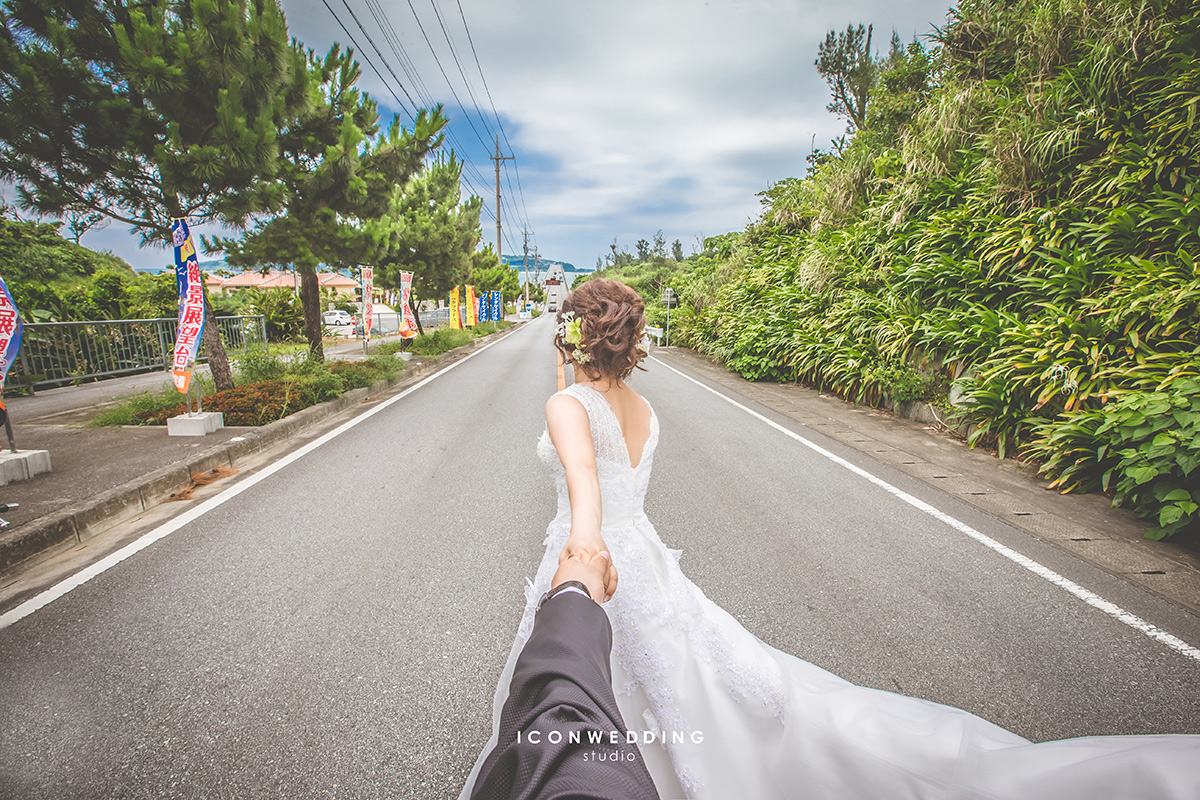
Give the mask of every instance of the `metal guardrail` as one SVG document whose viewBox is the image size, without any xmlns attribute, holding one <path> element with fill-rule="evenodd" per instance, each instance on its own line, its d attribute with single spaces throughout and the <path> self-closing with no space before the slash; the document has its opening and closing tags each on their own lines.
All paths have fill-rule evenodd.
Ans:
<svg viewBox="0 0 1200 800">
<path fill-rule="evenodd" d="M 177 318 L 118 320 L 25 324 L 19 357 L 9 373 L 6 388 L 42 388 L 168 369 L 171 361 L 177 326 Z M 267 348 L 265 320 L 262 315 L 216 317 L 217 325 L 228 354 L 236 355 Z M 208 359 L 202 342 L 197 361 Z"/>
<path fill-rule="evenodd" d="M 398 312 L 373 312 L 372 317 L 372 323 L 371 327 L 372 335 L 391 335 L 399 332 L 403 315 Z M 448 308 L 442 308 L 420 312 L 420 323 L 423 328 L 435 328 L 449 325 L 450 312 Z"/>
</svg>

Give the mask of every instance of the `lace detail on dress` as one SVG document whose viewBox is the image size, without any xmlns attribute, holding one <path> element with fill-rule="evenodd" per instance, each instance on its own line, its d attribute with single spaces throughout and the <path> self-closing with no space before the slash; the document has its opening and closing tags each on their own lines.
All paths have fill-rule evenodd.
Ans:
<svg viewBox="0 0 1200 800">
<path fill-rule="evenodd" d="M 632 469 L 620 425 L 604 397 L 588 387 L 575 385 L 564 391 L 579 400 L 587 411 L 595 448 L 602 500 L 602 533 L 621 576 L 618 591 L 605 606 L 613 631 L 613 657 L 622 668 L 627 679 L 613 691 L 629 696 L 641 690 L 660 730 L 691 731 L 681 698 L 676 698 L 671 676 L 679 666 L 670 652 L 684 653 L 703 662 L 722 679 L 729 694 L 740 702 L 756 702 L 782 720 L 784 709 L 783 680 L 776 662 L 758 651 L 765 646 L 711 602 L 679 569 L 681 551 L 667 548 L 642 510 L 659 435 L 658 420 L 651 407 L 651 431 L 637 467 Z M 545 555 L 534 580 L 525 587 L 527 605 L 517 633 L 524 642 L 532 631 L 536 601 L 548 589 L 570 529 L 570 511 L 565 472 L 547 431 L 537 442 L 538 455 L 551 469 L 558 493 L 559 511 L 547 530 Z M 681 785 L 691 797 L 703 787 L 693 775 L 677 766 L 675 771 Z M 674 756 L 676 746 L 665 744 L 675 766 L 683 763 Z M 676 647 L 664 638 L 686 643 Z"/>
</svg>

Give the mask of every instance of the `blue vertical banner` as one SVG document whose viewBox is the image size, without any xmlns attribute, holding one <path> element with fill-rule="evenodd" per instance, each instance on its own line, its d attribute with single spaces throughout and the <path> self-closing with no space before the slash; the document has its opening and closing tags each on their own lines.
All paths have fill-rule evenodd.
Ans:
<svg viewBox="0 0 1200 800">
<path fill-rule="evenodd" d="M 22 339 L 23 325 L 15 300 L 2 279 L 0 279 L 0 392 L 2 392 L 7 373 L 17 357 Z"/>
<path fill-rule="evenodd" d="M 477 300 L 477 317 L 480 322 L 490 321 L 489 308 L 486 295 L 481 293 Z"/>
<path fill-rule="evenodd" d="M 186 220 L 177 219 L 172 222 L 172 241 L 175 256 L 177 285 L 179 296 L 179 313 L 175 346 L 172 364 L 172 375 L 175 386 L 180 393 L 186 394 L 190 386 L 192 371 L 205 324 L 203 282 L 196 252 Z"/>
<path fill-rule="evenodd" d="M 491 300 L 490 319 L 497 321 L 503 321 L 503 310 L 501 293 L 498 289 L 491 292 Z"/>
</svg>

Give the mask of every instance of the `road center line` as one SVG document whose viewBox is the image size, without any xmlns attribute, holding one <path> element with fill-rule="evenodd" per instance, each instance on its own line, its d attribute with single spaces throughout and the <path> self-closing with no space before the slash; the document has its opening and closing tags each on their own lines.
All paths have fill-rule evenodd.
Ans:
<svg viewBox="0 0 1200 800">
<path fill-rule="evenodd" d="M 218 507 L 412 393 L 475 357 L 508 336 L 503 336 L 496 339 L 358 416 L 341 425 L 211 498 L 138 538 L 131 543 L 27 600 L 0 616 L 0 629 L 8 627 L 104 572 L 143 549 L 166 537 Z"/>
<path fill-rule="evenodd" d="M 901 500 L 964 534 L 1026 569 L 1121 622 L 1189 658 L 1200 662 L 1200 649 L 1195 647 L 1088 590 L 1032 559 L 1006 546 L 968 525 L 805 438 L 657 358 L 651 357 L 653 361 L 790 437 L 806 447 L 844 468 L 862 477 Z"/>
</svg>

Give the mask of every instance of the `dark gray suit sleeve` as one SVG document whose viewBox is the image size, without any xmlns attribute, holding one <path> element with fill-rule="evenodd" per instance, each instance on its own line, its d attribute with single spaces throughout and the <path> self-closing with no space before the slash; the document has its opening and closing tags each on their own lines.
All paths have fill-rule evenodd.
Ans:
<svg viewBox="0 0 1200 800">
<path fill-rule="evenodd" d="M 532 633 L 516 662 L 508 698 L 502 708 L 497 745 L 484 761 L 471 796 L 472 800 L 559 800 L 591 798 L 630 800 L 657 800 L 658 796 L 636 745 L 625 742 L 625 727 L 612 690 L 610 662 L 612 632 L 606 613 L 591 599 L 569 592 L 552 598 L 538 611 Z M 613 745 L 609 734 L 616 731 L 620 740 Z"/>
</svg>

